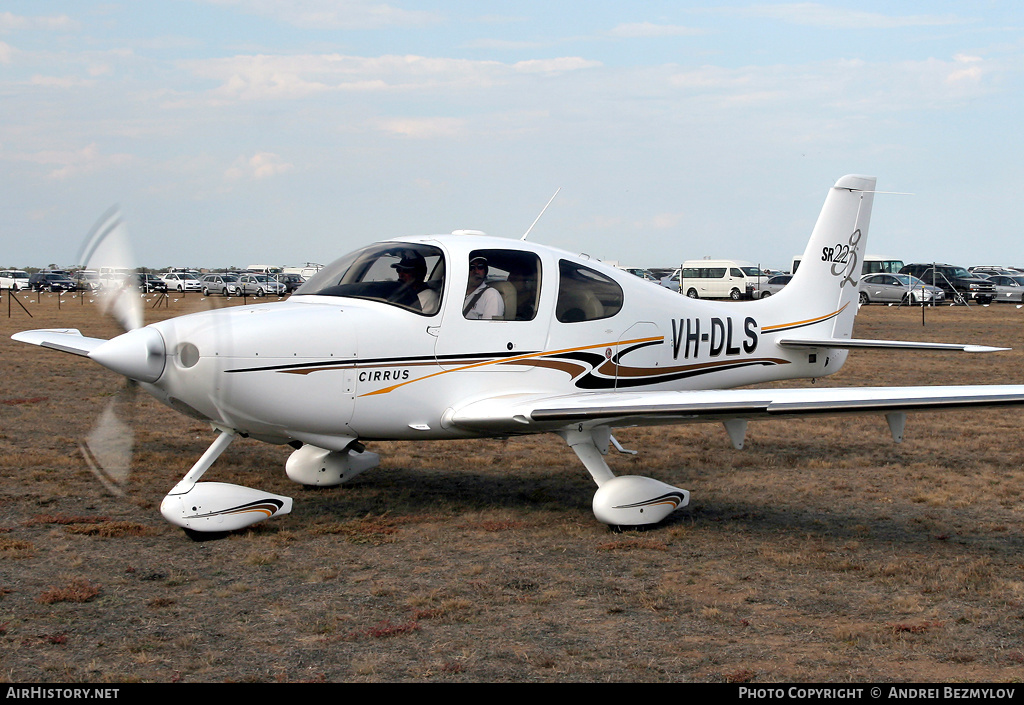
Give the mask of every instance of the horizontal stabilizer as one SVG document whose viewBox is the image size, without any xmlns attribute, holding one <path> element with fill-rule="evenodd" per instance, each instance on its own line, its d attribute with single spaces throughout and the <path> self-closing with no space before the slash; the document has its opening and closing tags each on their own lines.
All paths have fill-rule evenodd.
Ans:
<svg viewBox="0 0 1024 705">
<path fill-rule="evenodd" d="M 20 332 L 11 336 L 13 340 L 49 348 L 60 351 L 83 356 L 88 356 L 91 351 L 107 341 L 103 339 L 84 337 L 78 329 L 40 329 Z"/>
<path fill-rule="evenodd" d="M 1006 348 L 978 345 L 922 342 L 860 339 L 817 338 L 819 339 L 783 339 L 776 341 L 780 346 L 794 348 L 874 349 L 949 351 L 976 353 L 1007 351 L 1011 348 Z"/>
</svg>

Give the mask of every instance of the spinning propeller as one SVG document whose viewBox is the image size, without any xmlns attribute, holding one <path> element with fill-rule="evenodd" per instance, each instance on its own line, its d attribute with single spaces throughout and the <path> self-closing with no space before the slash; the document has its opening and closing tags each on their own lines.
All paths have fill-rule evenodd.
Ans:
<svg viewBox="0 0 1024 705">
<path fill-rule="evenodd" d="M 136 263 L 127 232 L 118 211 L 112 208 L 98 222 L 89 234 L 79 259 L 87 268 L 96 270 L 111 283 L 101 294 L 102 310 L 113 317 L 125 332 L 109 340 L 84 338 L 76 331 L 41 331 L 19 334 L 16 339 L 41 344 L 45 340 L 51 347 L 88 356 L 92 360 L 126 378 L 125 384 L 110 402 L 80 447 L 90 469 L 108 491 L 123 497 L 131 465 L 134 435 L 130 421 L 139 384 L 156 384 L 165 373 L 169 348 L 174 347 L 156 327 L 143 325 L 143 294 L 136 276 Z M 240 529 L 271 517 L 290 513 L 293 501 L 289 498 L 234 484 L 198 481 L 237 435 L 233 428 L 212 424 L 218 434 L 210 447 L 175 487 L 170 490 L 161 503 L 161 515 L 194 538 Z M 219 334 L 226 334 L 230 323 L 224 319 L 215 328 Z M 226 418 L 217 400 L 211 400 L 218 409 L 217 417 Z"/>
<path fill-rule="evenodd" d="M 142 328 L 144 324 L 142 294 L 134 274 L 136 263 L 127 232 L 118 209 L 114 207 L 107 211 L 90 231 L 78 259 L 85 268 L 99 272 L 102 280 L 105 274 L 110 282 L 124 273 L 123 285 L 100 292 L 99 298 L 103 312 L 112 316 L 126 333 Z M 107 490 L 119 496 L 123 495 L 129 473 L 134 439 L 134 432 L 129 422 L 139 383 L 126 375 L 125 384 L 115 395 L 104 410 L 94 427 L 79 446 L 90 469 Z M 89 356 L 115 371 L 125 371 L 117 368 L 134 367 L 129 359 L 119 360 L 117 338 L 104 344 Z M 120 357 L 125 357 L 122 349 Z"/>
</svg>

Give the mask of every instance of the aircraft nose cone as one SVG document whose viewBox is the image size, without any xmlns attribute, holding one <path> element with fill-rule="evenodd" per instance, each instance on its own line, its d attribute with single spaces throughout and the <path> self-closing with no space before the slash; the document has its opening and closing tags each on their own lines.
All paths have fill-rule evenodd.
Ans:
<svg viewBox="0 0 1024 705">
<path fill-rule="evenodd" d="M 166 360 L 165 354 L 166 348 L 163 338 L 155 328 L 145 327 L 130 331 L 103 343 L 89 353 L 89 357 L 106 368 L 132 379 L 143 382 L 155 382 L 162 375 Z"/>
</svg>

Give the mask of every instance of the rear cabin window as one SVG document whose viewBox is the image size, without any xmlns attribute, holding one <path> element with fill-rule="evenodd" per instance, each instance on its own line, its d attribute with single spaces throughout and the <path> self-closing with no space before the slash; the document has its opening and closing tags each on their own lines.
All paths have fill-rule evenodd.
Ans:
<svg viewBox="0 0 1024 705">
<path fill-rule="evenodd" d="M 559 288 L 556 306 L 556 319 L 561 322 L 568 323 L 604 319 L 615 315 L 621 310 L 623 301 L 623 291 L 616 282 L 603 274 L 577 263 L 561 260 L 559 264 Z"/>
</svg>

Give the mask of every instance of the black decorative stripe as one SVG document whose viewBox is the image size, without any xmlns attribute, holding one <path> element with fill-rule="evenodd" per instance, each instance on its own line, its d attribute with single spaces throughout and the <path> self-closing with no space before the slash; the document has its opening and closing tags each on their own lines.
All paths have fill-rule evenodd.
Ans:
<svg viewBox="0 0 1024 705">
<path fill-rule="evenodd" d="M 511 352 L 504 351 L 496 353 L 469 353 L 452 355 L 358 359 L 328 359 L 315 362 L 311 362 L 232 369 L 228 373 L 248 372 L 301 370 L 311 368 L 336 368 L 340 369 L 355 368 L 376 365 L 388 365 L 392 366 L 467 361 L 473 362 L 482 359 L 495 361 L 512 357 L 519 357 L 538 354 L 540 351 L 520 352 Z"/>
<path fill-rule="evenodd" d="M 613 506 L 614 509 L 628 509 L 648 506 L 665 503 L 667 501 L 675 506 L 679 506 L 686 496 L 679 492 L 673 492 L 662 495 L 658 497 L 630 504 Z"/>
<path fill-rule="evenodd" d="M 706 367 L 667 374 L 655 375 L 642 378 L 610 377 L 599 376 L 592 372 L 580 378 L 576 383 L 577 388 L 592 390 L 641 387 L 653 384 L 668 382 L 720 372 L 734 370 L 752 366 L 770 366 L 779 364 L 773 360 L 760 360 L 737 361 L 731 364 L 708 368 Z"/>
<path fill-rule="evenodd" d="M 268 516 L 271 516 L 282 508 L 284 504 L 282 500 L 271 498 L 267 498 L 262 500 L 258 500 L 231 508 L 207 513 L 194 515 L 187 517 L 189 519 L 207 518 L 221 515 L 242 513 L 250 511 L 261 511 L 268 512 Z"/>
</svg>

